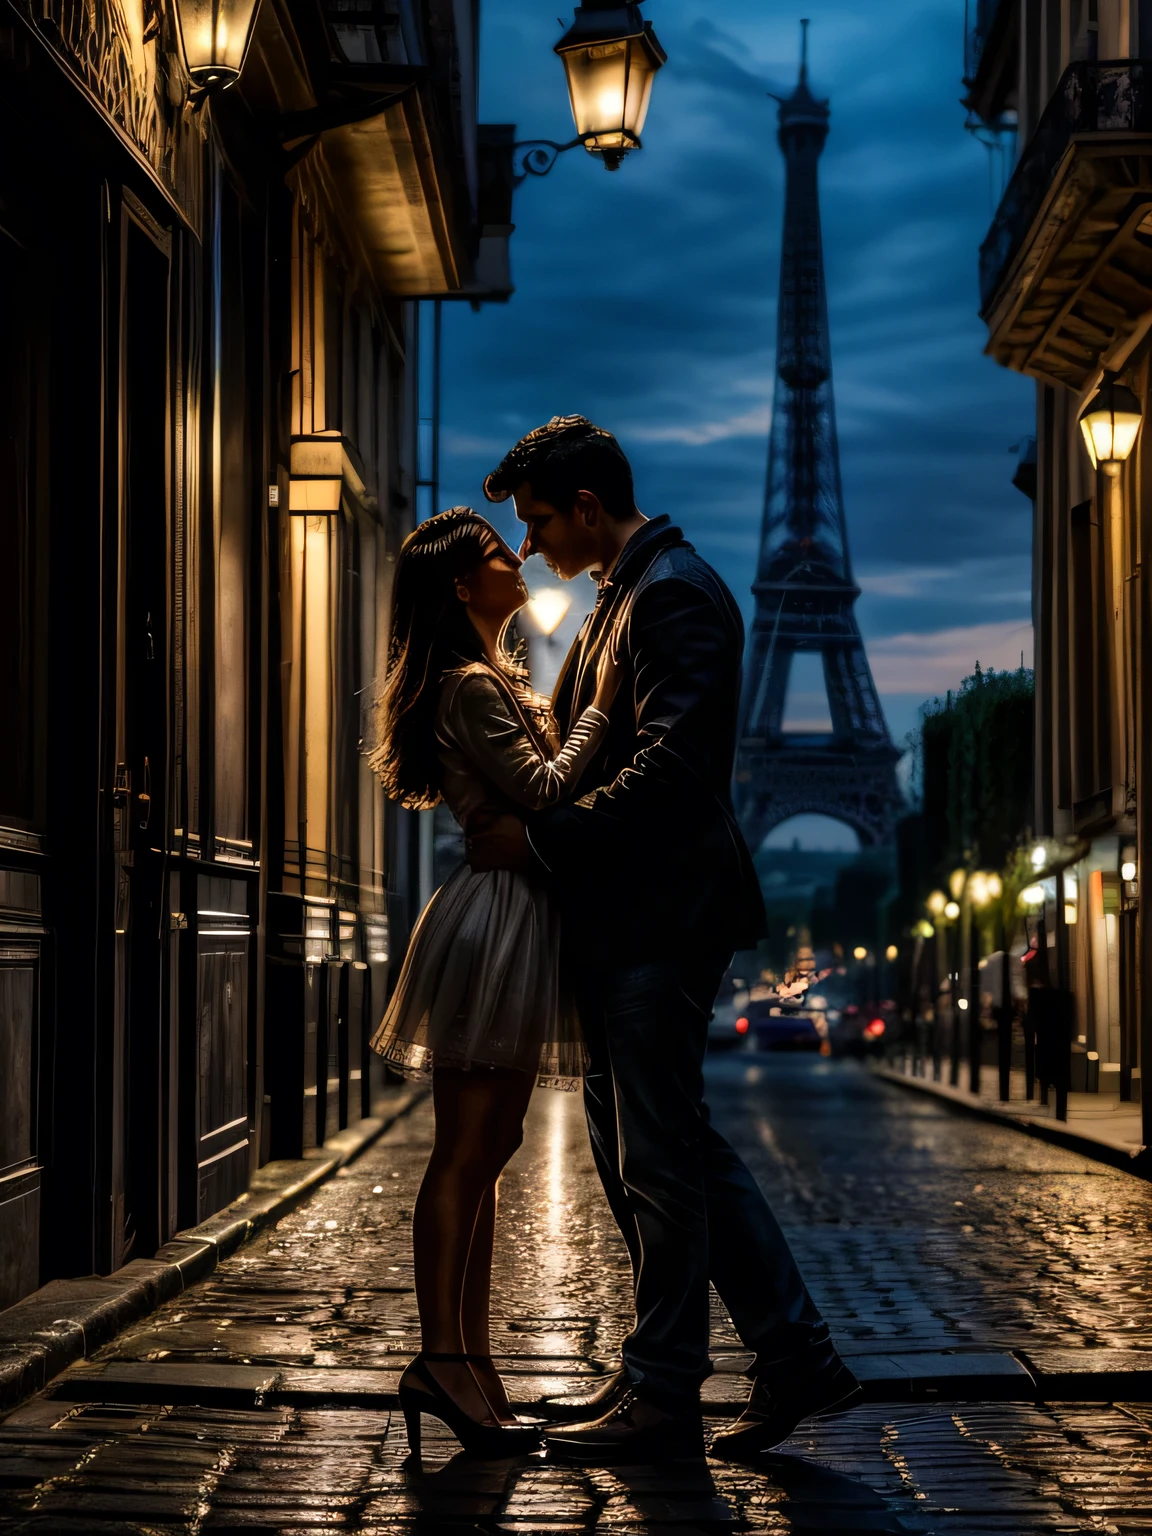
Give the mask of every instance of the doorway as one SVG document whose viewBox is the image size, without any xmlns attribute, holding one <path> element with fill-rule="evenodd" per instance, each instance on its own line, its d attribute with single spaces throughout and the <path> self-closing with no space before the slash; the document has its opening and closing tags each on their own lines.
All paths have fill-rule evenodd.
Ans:
<svg viewBox="0 0 1152 1536">
<path fill-rule="evenodd" d="M 168 922 L 163 877 L 167 840 L 169 623 L 168 619 L 169 335 L 170 238 L 125 191 L 120 225 L 119 521 L 115 843 L 118 888 L 116 902 L 118 1091 L 123 1095 L 115 1133 L 124 1162 L 114 1183 L 118 1203 L 113 1238 L 115 1263 L 154 1252 L 163 1239 L 169 1194 L 167 1177 L 169 1011 L 163 1001 Z"/>
</svg>

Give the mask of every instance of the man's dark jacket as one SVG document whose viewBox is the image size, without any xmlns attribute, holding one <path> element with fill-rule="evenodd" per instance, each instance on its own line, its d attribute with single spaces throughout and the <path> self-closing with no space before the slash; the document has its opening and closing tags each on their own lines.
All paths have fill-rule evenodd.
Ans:
<svg viewBox="0 0 1152 1536">
<path fill-rule="evenodd" d="M 604 646 L 614 639 L 622 675 L 604 745 L 581 779 L 576 802 L 528 817 L 529 840 L 551 873 L 562 906 L 567 950 L 576 946 L 584 962 L 614 955 L 664 957 L 697 945 L 733 949 L 752 947 L 766 931 L 763 901 L 750 856 L 734 818 L 730 792 L 740 692 L 743 624 L 731 592 L 664 515 L 648 522 L 630 539 L 600 590 L 597 603 L 560 675 L 553 704 L 563 736 L 595 696 L 597 667 Z"/>
</svg>

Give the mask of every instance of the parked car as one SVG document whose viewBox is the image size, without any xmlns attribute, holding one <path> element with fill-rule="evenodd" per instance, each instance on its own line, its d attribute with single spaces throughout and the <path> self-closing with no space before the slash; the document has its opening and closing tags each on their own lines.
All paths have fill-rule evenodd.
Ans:
<svg viewBox="0 0 1152 1536">
<path fill-rule="evenodd" d="M 803 1007 L 793 1007 L 766 999 L 748 1002 L 745 1009 L 750 1031 L 759 1050 L 820 1050 L 821 1036 L 811 1011 Z"/>
</svg>

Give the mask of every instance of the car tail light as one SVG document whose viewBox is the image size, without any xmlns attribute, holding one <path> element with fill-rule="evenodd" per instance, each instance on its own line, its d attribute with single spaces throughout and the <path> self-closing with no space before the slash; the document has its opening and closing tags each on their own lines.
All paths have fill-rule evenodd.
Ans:
<svg viewBox="0 0 1152 1536">
<path fill-rule="evenodd" d="M 743 1035 L 748 1032 L 750 1025 L 748 1018 L 744 1017 L 739 1017 L 735 1022 L 735 1029 L 738 1034 Z"/>
</svg>

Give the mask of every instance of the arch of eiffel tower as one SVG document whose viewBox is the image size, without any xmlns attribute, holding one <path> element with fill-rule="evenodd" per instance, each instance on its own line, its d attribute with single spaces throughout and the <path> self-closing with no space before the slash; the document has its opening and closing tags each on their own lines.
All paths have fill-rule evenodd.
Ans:
<svg viewBox="0 0 1152 1536">
<path fill-rule="evenodd" d="M 829 102 L 815 99 L 807 82 L 807 22 L 803 22 L 801 69 L 796 92 L 779 103 L 778 141 L 786 162 L 786 195 L 781 262 L 775 383 L 766 494 L 754 597 L 755 613 L 748 648 L 734 799 L 746 840 L 754 852 L 774 827 L 798 814 L 823 814 L 852 826 L 865 846 L 890 844 L 903 803 L 894 771 L 899 757 L 884 720 L 853 607 L 860 592 L 852 576 L 846 533 L 832 386 L 831 353 L 822 251 L 817 166 L 829 129 Z M 795 657 L 804 651 L 821 656 L 832 730 L 785 730 L 785 704 Z"/>
</svg>

